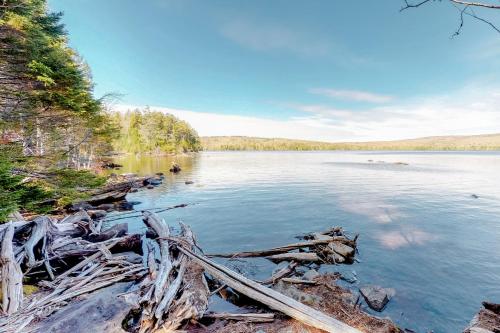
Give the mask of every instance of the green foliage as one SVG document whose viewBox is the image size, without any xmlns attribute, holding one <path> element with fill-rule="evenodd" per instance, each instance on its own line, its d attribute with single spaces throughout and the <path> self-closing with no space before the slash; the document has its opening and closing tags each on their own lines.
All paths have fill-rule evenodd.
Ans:
<svg viewBox="0 0 500 333">
<path fill-rule="evenodd" d="M 3 145 L 0 150 L 0 222 L 5 221 L 9 214 L 21 208 L 36 212 L 45 212 L 46 207 L 39 203 L 51 197 L 52 192 L 37 184 L 29 183 L 23 183 L 23 176 L 13 174 L 12 172 L 15 166 L 21 161 L 25 162 L 25 159 L 18 160 L 10 156 L 18 150 L 14 147 Z"/>
<path fill-rule="evenodd" d="M 180 120 L 172 115 L 159 112 L 154 112 L 147 109 L 130 111 L 123 114 L 117 113 L 113 116 L 115 122 L 120 128 L 120 134 L 114 143 L 115 149 L 121 152 L 132 153 L 141 153 L 156 154 L 186 152 L 194 152 L 200 150 L 200 143 L 199 138 L 196 132 L 187 122 Z"/>
</svg>

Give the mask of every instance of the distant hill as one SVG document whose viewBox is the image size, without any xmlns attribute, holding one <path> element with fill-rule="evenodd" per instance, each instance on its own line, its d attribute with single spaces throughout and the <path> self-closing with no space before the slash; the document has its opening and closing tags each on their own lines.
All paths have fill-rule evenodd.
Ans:
<svg viewBox="0 0 500 333">
<path fill-rule="evenodd" d="M 227 136 L 205 137 L 200 138 L 203 150 L 212 151 L 283 151 L 328 150 L 428 150 L 432 151 L 451 150 L 474 150 L 479 151 L 496 150 L 500 150 L 500 134 L 495 134 L 464 136 L 437 136 L 412 139 L 389 141 L 359 142 L 344 142 L 334 143 L 302 140 L 298 140 L 277 138 L 265 138 L 234 136 Z"/>
</svg>

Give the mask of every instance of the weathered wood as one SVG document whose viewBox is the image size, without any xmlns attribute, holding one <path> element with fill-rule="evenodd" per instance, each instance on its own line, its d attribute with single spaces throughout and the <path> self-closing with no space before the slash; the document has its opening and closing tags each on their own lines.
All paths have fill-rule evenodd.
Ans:
<svg viewBox="0 0 500 333">
<path fill-rule="evenodd" d="M 224 320 L 243 321 L 247 322 L 258 323 L 273 322 L 275 315 L 272 313 L 240 313 L 242 314 L 236 313 L 208 313 L 203 316 L 205 318 Z"/>
<path fill-rule="evenodd" d="M 283 253 L 302 248 L 314 247 L 314 246 L 327 244 L 333 242 L 340 242 L 348 244 L 352 244 L 352 241 L 344 237 L 340 236 L 337 236 L 326 239 L 312 240 L 295 243 L 279 247 L 269 249 L 254 251 L 250 251 L 240 252 L 225 254 L 210 254 L 206 257 L 216 257 L 229 258 L 238 257 L 242 258 L 247 257 L 263 257 Z"/>
<path fill-rule="evenodd" d="M 315 285 L 318 283 L 316 282 L 311 280 L 307 280 L 295 278 L 283 278 L 280 280 L 286 283 L 295 284 L 302 284 Z"/>
<path fill-rule="evenodd" d="M 179 328 L 183 322 L 193 319 L 198 320 L 202 318 L 208 307 L 209 289 L 204 274 L 204 269 L 191 260 L 187 261 L 185 272 L 183 275 L 183 287 L 182 294 L 169 310 L 168 317 L 161 326 L 166 331 L 173 331 Z M 188 247 L 193 250 L 195 246 L 195 241 L 194 236 L 191 230 L 188 226 L 181 223 L 182 233 L 183 239 Z"/>
<path fill-rule="evenodd" d="M 298 265 L 298 263 L 294 261 L 292 261 L 285 267 L 281 269 L 269 278 L 261 282 L 261 283 L 265 285 L 270 284 L 274 284 L 282 278 L 287 276 L 293 273 L 293 272 Z"/>
<path fill-rule="evenodd" d="M 303 323 L 331 333 L 361 333 L 360 331 L 323 313 L 294 300 L 243 276 L 223 266 L 216 263 L 203 255 L 199 255 L 179 245 L 179 250 L 183 252 L 206 270 L 210 274 L 215 278 L 221 281 L 237 291 L 255 300 L 287 315 Z"/>
<path fill-rule="evenodd" d="M 51 221 L 47 216 L 37 217 L 34 221 L 34 226 L 32 229 L 31 235 L 24 245 L 24 250 L 26 254 L 28 260 L 27 265 L 29 267 L 34 267 L 36 263 L 36 259 L 34 253 L 34 249 L 37 244 L 45 237 L 49 230 Z"/>
<path fill-rule="evenodd" d="M 299 252 L 297 253 L 285 253 L 268 256 L 265 258 L 275 262 L 287 261 L 306 262 L 320 262 L 321 260 L 317 254 L 313 252 Z"/>
<path fill-rule="evenodd" d="M 9 315 L 17 311 L 21 305 L 23 300 L 23 289 L 22 284 L 23 274 L 17 261 L 15 260 L 12 243 L 14 234 L 14 224 L 9 223 L 5 231 L 0 252 L 2 284 L 2 308 L 3 312 Z"/>
</svg>

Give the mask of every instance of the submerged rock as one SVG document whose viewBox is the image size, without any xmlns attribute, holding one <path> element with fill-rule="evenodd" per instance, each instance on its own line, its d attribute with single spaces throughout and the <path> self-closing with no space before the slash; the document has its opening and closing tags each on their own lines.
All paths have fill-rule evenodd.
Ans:
<svg viewBox="0 0 500 333">
<path fill-rule="evenodd" d="M 272 288 L 275 290 L 302 303 L 308 305 L 318 304 L 324 299 L 320 296 L 311 294 L 304 292 L 300 290 L 296 287 L 292 285 L 286 284 L 282 281 L 280 281 Z"/>
<path fill-rule="evenodd" d="M 310 281 L 312 281 L 317 277 L 320 275 L 316 270 L 312 269 L 308 271 L 303 275 L 303 279 Z"/>
<path fill-rule="evenodd" d="M 192 181 L 185 181 L 186 186 L 187 185 L 194 184 L 194 182 Z"/>
<path fill-rule="evenodd" d="M 383 288 L 379 286 L 366 286 L 361 288 L 360 287 L 360 292 L 369 306 L 374 310 L 381 312 L 389 301 L 396 293 L 393 288 Z"/>
</svg>

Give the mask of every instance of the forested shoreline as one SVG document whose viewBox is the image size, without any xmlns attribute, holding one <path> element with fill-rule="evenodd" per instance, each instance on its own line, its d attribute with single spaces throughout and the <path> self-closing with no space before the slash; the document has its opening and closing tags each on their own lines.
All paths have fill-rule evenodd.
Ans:
<svg viewBox="0 0 500 333">
<path fill-rule="evenodd" d="M 432 137 L 405 140 L 385 141 L 363 142 L 340 142 L 338 143 L 278 138 L 266 138 L 235 136 L 224 136 L 200 137 L 202 149 L 208 151 L 300 151 L 363 150 L 387 150 L 402 151 L 406 150 L 419 151 L 496 151 L 500 150 L 500 134 L 491 134 L 489 135 L 461 136 L 454 136 Z"/>
<path fill-rule="evenodd" d="M 154 154 L 196 151 L 200 148 L 197 133 L 186 123 L 170 115 L 145 110 L 132 110 L 124 114 L 113 113 L 107 109 L 106 103 L 109 96 L 98 97 L 94 96 L 91 72 L 89 67 L 76 51 L 69 47 L 67 33 L 62 22 L 62 13 L 49 13 L 46 0 L 2 0 L 0 4 L 0 222 L 5 221 L 10 214 L 18 210 L 42 213 L 86 197 L 89 191 L 103 185 L 106 179 L 95 173 L 106 159 L 117 152 Z"/>
</svg>

